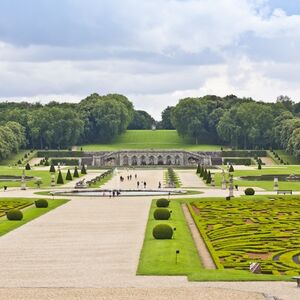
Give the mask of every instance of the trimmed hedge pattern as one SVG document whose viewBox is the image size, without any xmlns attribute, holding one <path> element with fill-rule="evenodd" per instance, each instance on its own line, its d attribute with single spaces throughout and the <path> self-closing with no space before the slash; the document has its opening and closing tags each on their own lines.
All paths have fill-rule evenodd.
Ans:
<svg viewBox="0 0 300 300">
<path fill-rule="evenodd" d="M 242 270 L 249 270 L 249 266 L 251 262 L 260 262 L 263 274 L 288 275 L 300 275 L 300 234 L 299 229 L 300 221 L 299 217 L 300 209 L 300 199 L 294 196 L 288 197 L 270 196 L 268 200 L 252 200 L 210 201 L 198 200 L 189 204 L 189 208 L 194 219 L 218 268 L 224 268 Z"/>
<path fill-rule="evenodd" d="M 227 165 L 227 163 L 235 165 L 251 165 L 252 161 L 251 158 L 227 158 L 223 159 L 223 164 L 226 165 Z"/>
<path fill-rule="evenodd" d="M 48 151 L 37 151 L 37 157 L 49 157 L 47 158 L 54 157 L 63 157 L 61 158 L 68 157 L 82 157 L 84 156 L 84 152 L 80 151 L 74 151 L 54 150 L 50 150 Z"/>
<path fill-rule="evenodd" d="M 266 157 L 267 155 L 267 151 L 265 150 L 230 150 L 228 151 L 222 151 L 221 153 L 222 157 L 255 157 L 257 156 L 262 157 Z"/>
<path fill-rule="evenodd" d="M 59 162 L 61 165 L 74 166 L 74 165 L 77 166 L 79 165 L 79 159 L 65 158 L 52 158 L 51 160 L 51 164 L 56 165 L 58 165 Z"/>
<path fill-rule="evenodd" d="M 9 210 L 16 209 L 22 209 L 28 206 L 32 205 L 32 202 L 20 200 L 0 200 L 0 217 L 4 216 Z"/>
</svg>

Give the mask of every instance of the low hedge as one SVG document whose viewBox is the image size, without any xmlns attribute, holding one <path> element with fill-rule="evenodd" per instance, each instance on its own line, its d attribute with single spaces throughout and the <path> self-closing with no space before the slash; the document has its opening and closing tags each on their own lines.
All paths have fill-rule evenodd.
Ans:
<svg viewBox="0 0 300 300">
<path fill-rule="evenodd" d="M 265 150 L 229 150 L 227 151 L 222 151 L 221 153 L 222 157 L 259 157 L 266 157 L 267 155 L 267 151 Z"/>
<path fill-rule="evenodd" d="M 56 165 L 58 165 L 60 163 L 62 165 L 72 166 L 77 165 L 75 166 L 79 165 L 79 159 L 61 158 L 52 158 L 51 160 L 51 164 Z"/>
<path fill-rule="evenodd" d="M 155 210 L 153 214 L 155 220 L 167 220 L 169 219 L 171 215 L 169 210 L 165 208 L 159 208 Z"/>
<path fill-rule="evenodd" d="M 154 227 L 152 233 L 154 238 L 157 239 L 172 239 L 173 234 L 173 230 L 172 227 L 166 224 L 159 224 Z"/>
<path fill-rule="evenodd" d="M 12 209 L 10 210 L 6 213 L 6 215 L 8 220 L 17 221 L 22 220 L 23 218 L 23 213 L 18 209 Z"/>
<path fill-rule="evenodd" d="M 226 165 L 227 165 L 227 163 L 235 165 L 251 165 L 252 161 L 251 158 L 227 158 L 223 159 L 223 164 Z"/>
<path fill-rule="evenodd" d="M 47 208 L 48 206 L 48 201 L 45 199 L 38 199 L 40 200 L 36 200 L 35 203 L 36 208 Z"/>
<path fill-rule="evenodd" d="M 84 156 L 84 152 L 82 151 L 75 151 L 57 150 L 41 150 L 37 151 L 37 157 L 74 157 L 82 157 Z"/>
<path fill-rule="evenodd" d="M 169 205 L 169 200 L 164 198 L 161 198 L 156 201 L 156 206 L 159 207 L 168 207 Z"/>
</svg>

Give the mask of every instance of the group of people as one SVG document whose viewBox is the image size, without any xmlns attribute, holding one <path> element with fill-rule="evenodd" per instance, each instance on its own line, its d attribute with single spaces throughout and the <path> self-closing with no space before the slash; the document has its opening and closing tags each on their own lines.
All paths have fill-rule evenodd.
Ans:
<svg viewBox="0 0 300 300">
<path fill-rule="evenodd" d="M 127 180 L 129 181 L 133 179 L 131 178 L 133 178 L 131 174 L 129 175 L 127 175 Z M 123 182 L 124 182 L 125 178 L 122 176 L 120 176 L 120 181 Z M 136 173 L 134 177 L 135 177 L 136 180 L 137 178 L 137 174 Z"/>
</svg>

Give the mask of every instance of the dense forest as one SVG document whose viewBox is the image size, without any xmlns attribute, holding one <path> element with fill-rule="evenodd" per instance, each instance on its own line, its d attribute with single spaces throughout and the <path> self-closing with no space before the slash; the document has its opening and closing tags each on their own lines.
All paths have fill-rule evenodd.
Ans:
<svg viewBox="0 0 300 300">
<path fill-rule="evenodd" d="M 250 98 L 239 98 L 233 95 L 221 98 L 213 95 L 199 98 L 188 98 L 180 100 L 176 106 L 166 108 L 162 113 L 162 120 L 157 122 L 145 111 L 135 110 L 132 103 L 125 96 L 117 94 L 110 94 L 103 96 L 94 93 L 78 103 L 65 103 L 51 102 L 45 105 L 28 103 L 0 102 L 0 159 L 6 158 L 11 152 L 17 152 L 19 148 L 25 147 L 43 149 L 57 149 L 68 148 L 75 144 L 94 143 L 108 143 L 128 129 L 150 129 L 155 124 L 158 129 L 176 129 L 180 135 L 190 139 L 194 143 L 214 143 L 228 145 L 234 148 L 266 148 L 281 148 L 300 158 L 300 103 L 295 103 L 286 96 L 280 96 L 275 103 L 257 102 Z"/>
</svg>

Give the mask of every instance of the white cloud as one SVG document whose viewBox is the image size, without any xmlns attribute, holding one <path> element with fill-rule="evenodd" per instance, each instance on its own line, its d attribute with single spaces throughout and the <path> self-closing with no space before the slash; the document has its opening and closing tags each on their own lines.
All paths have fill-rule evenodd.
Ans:
<svg viewBox="0 0 300 300">
<path fill-rule="evenodd" d="M 168 105 L 175 105 L 178 99 L 188 96 L 201 96 L 207 94 L 217 94 L 222 96 L 233 94 L 270 101 L 275 99 L 280 94 L 287 94 L 297 100 L 299 93 L 297 79 L 300 72 L 300 15 L 287 14 L 283 8 L 277 7 L 273 9 L 268 0 L 217 0 L 213 2 L 208 0 L 158 0 L 98 1 L 62 0 L 57 4 L 46 0 L 48 9 L 60 11 L 55 16 L 39 14 L 41 7 L 36 5 L 30 15 L 26 5 L 16 13 L 13 4 L 0 4 L 0 99 L 25 99 L 78 100 L 93 92 L 104 93 L 114 92 L 123 93 L 131 97 L 138 109 L 146 109 L 158 118 L 161 111 Z"/>
</svg>

